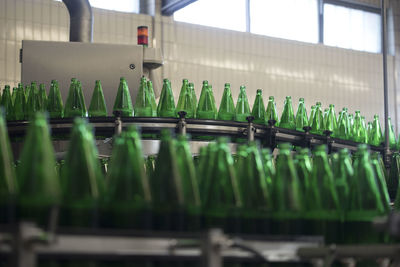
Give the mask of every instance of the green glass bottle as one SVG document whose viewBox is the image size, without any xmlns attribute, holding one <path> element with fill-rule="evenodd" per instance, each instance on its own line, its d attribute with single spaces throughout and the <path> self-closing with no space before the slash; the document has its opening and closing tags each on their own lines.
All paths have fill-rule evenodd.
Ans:
<svg viewBox="0 0 400 267">
<path fill-rule="evenodd" d="M 15 206 L 18 189 L 14 165 L 13 153 L 12 153 L 6 124 L 4 115 L 2 111 L 0 111 L 0 178 L 0 224 L 15 223 Z"/>
<path fill-rule="evenodd" d="M 13 104 L 15 101 L 17 89 L 17 87 L 13 87 L 12 93 L 11 93 Z"/>
<path fill-rule="evenodd" d="M 117 95 L 115 99 L 113 108 L 113 112 L 119 112 L 122 117 L 132 117 L 133 115 L 133 109 L 132 102 L 127 82 L 124 77 L 120 77 L 120 83 L 118 88 Z"/>
<path fill-rule="evenodd" d="M 155 166 L 156 155 L 148 155 L 148 156 L 145 161 L 145 168 L 147 177 L 149 177 L 149 180 L 152 176 L 153 178 Z"/>
<path fill-rule="evenodd" d="M 269 98 L 266 111 L 266 118 L 267 122 L 271 120 L 273 120 L 277 123 L 274 124 L 277 126 L 279 125 L 279 120 L 277 111 L 276 106 L 276 104 L 273 96 L 269 96 Z"/>
<path fill-rule="evenodd" d="M 372 122 L 368 122 L 367 129 L 368 141 L 369 143 L 369 139 L 372 134 Z"/>
<path fill-rule="evenodd" d="M 352 134 L 350 135 L 353 135 L 353 128 L 354 122 L 354 118 L 353 114 L 349 114 L 348 117 L 348 126 L 350 130 L 348 131 Z"/>
<path fill-rule="evenodd" d="M 193 117 L 196 118 L 197 106 L 197 98 L 194 86 L 194 83 L 189 83 L 189 87 L 192 94 L 193 108 Z"/>
<path fill-rule="evenodd" d="M 392 118 L 388 117 L 389 129 L 389 145 L 391 149 L 396 149 L 396 144 L 397 144 L 396 140 L 396 136 L 393 129 L 393 124 L 391 123 L 391 119 Z M 384 140 L 384 136 L 382 136 L 382 141 Z"/>
<path fill-rule="evenodd" d="M 238 121 L 247 122 L 247 119 L 245 119 L 249 116 L 251 116 L 251 113 L 247 97 L 246 91 L 246 87 L 242 85 L 241 87 L 240 85 L 240 90 L 238 98 L 236 105 L 235 116 L 235 120 Z"/>
<path fill-rule="evenodd" d="M 354 123 L 354 119 L 353 114 L 348 114 L 348 120 L 347 124 L 348 130 L 348 136 L 349 134 L 348 139 L 350 140 L 354 140 L 354 131 L 353 127 Z"/>
<path fill-rule="evenodd" d="M 183 79 L 183 81 L 176 110 L 177 112 L 181 111 L 185 111 L 186 113 L 186 118 L 194 118 L 194 114 L 193 113 L 194 107 L 192 95 L 192 92 L 187 79 Z"/>
<path fill-rule="evenodd" d="M 235 112 L 235 108 L 229 83 L 225 83 L 224 90 L 224 91 L 219 108 L 217 119 L 220 120 L 234 120 Z"/>
<path fill-rule="evenodd" d="M 43 84 L 43 83 L 39 85 L 38 97 L 39 101 L 39 105 L 40 111 L 46 111 L 47 103 L 47 94 L 45 84 Z"/>
<path fill-rule="evenodd" d="M 143 159 L 140 136 L 137 130 L 134 126 L 130 126 L 127 130 L 122 132 L 120 136 L 116 137 L 114 143 L 110 165 L 106 181 L 106 191 L 104 199 L 104 211 L 103 222 L 106 226 L 122 228 L 128 228 L 140 230 L 150 230 L 151 222 L 151 209 L 152 199 L 149 181 L 144 168 L 145 164 Z"/>
<path fill-rule="evenodd" d="M 391 163 L 390 167 L 389 174 L 387 177 L 387 182 L 388 192 L 391 200 L 395 199 L 398 189 L 399 185 L 400 169 L 400 156 L 399 152 L 395 152 L 394 151 L 391 159 Z"/>
<path fill-rule="evenodd" d="M 193 156 L 193 160 L 198 181 L 199 185 L 199 189 L 200 187 L 200 183 L 199 179 L 201 178 L 201 174 L 202 166 L 204 166 L 204 162 L 207 156 L 207 146 L 203 146 L 199 148 L 199 152 Z M 199 190 L 200 192 L 200 189 Z"/>
<path fill-rule="evenodd" d="M 86 115 L 86 109 L 82 104 L 82 100 L 80 95 L 78 83 L 77 83 L 76 79 L 72 78 L 67 98 L 64 109 L 64 117 L 66 118 L 81 117 L 85 117 Z"/>
<path fill-rule="evenodd" d="M 15 96 L 13 110 L 14 115 L 13 116 L 15 120 L 24 120 L 26 117 L 26 103 L 25 98 L 24 91 L 23 87 L 18 87 L 16 93 L 15 91 Z"/>
<path fill-rule="evenodd" d="M 266 124 L 266 114 L 264 102 L 262 96 L 262 91 L 263 90 L 259 89 L 257 91 L 255 100 L 253 106 L 252 112 L 251 114 L 254 118 L 253 122 L 259 124 Z"/>
<path fill-rule="evenodd" d="M 81 102 L 81 107 L 82 105 L 85 115 L 83 116 L 87 117 L 88 113 L 87 115 L 87 110 L 85 102 L 85 98 L 84 98 L 82 86 L 81 81 L 77 80 L 75 81 L 77 81 L 77 85 L 79 93 L 79 98 Z"/>
<path fill-rule="evenodd" d="M 159 117 L 176 117 L 176 112 L 174 98 L 170 83 L 168 79 L 164 79 L 162 90 L 157 109 L 157 113 Z"/>
<path fill-rule="evenodd" d="M 240 231 L 240 212 L 242 208 L 242 202 L 241 195 L 233 160 L 226 138 L 220 137 L 216 145 L 210 145 L 209 160 L 210 164 L 208 166 L 209 171 L 206 172 L 202 179 L 203 189 L 201 192 L 201 197 L 203 205 L 204 221 L 204 228 L 220 227 L 229 233 L 236 233 Z"/>
<path fill-rule="evenodd" d="M 71 134 L 70 143 L 66 156 L 64 165 L 62 169 L 61 181 L 63 193 L 63 198 L 60 221 L 60 225 L 71 227 L 94 227 L 98 226 L 99 220 L 98 215 L 102 197 L 104 197 L 104 180 L 97 155 L 97 149 L 95 145 L 93 134 L 91 128 L 83 118 L 75 118 Z"/>
<path fill-rule="evenodd" d="M 400 208 L 400 191 L 398 188 L 400 185 L 399 181 L 400 171 L 400 156 L 399 152 L 394 152 L 392 157 L 391 166 L 388 178 L 387 179 L 387 183 L 388 193 L 391 200 L 394 200 L 394 209 L 399 212 Z"/>
<path fill-rule="evenodd" d="M 338 121 L 337 132 L 337 137 L 343 139 L 347 139 L 348 137 L 347 119 L 347 115 L 343 109 L 340 113 L 340 114 Z"/>
<path fill-rule="evenodd" d="M 308 148 L 302 148 L 295 156 L 294 161 L 301 189 L 301 192 L 307 192 L 308 189 L 309 191 L 310 185 L 310 181 L 312 168 L 312 164 L 310 156 L 310 152 Z M 304 202 L 305 206 L 310 206 L 310 203 L 309 203 Z M 306 198 L 305 201 L 307 200 Z"/>
<path fill-rule="evenodd" d="M 32 82 L 31 84 L 31 88 L 29 94 L 26 107 L 26 112 L 27 118 L 33 118 L 36 112 L 41 110 L 39 97 L 39 93 L 36 82 Z"/>
<path fill-rule="evenodd" d="M 3 107 L 5 115 L 7 121 L 12 120 L 14 120 L 13 104 L 12 97 L 10 90 L 10 86 L 8 85 L 6 85 L 3 91 L 1 102 L 1 106 Z"/>
<path fill-rule="evenodd" d="M 385 171 L 384 166 L 380 163 L 382 162 L 382 158 L 379 152 L 371 152 L 370 159 L 371 157 L 371 164 L 373 168 L 375 175 L 376 182 L 379 192 L 380 192 L 381 200 L 385 209 L 388 214 L 390 211 L 390 199 L 389 195 L 388 188 L 385 177 Z"/>
<path fill-rule="evenodd" d="M 354 120 L 352 131 L 352 140 L 358 142 L 362 142 L 363 140 L 362 132 L 363 134 L 362 126 L 362 122 L 361 118 L 360 111 L 356 110 L 358 111 L 355 111 L 355 115 Z"/>
<path fill-rule="evenodd" d="M 379 117 L 378 115 L 374 115 L 374 120 L 372 124 L 371 134 L 369 136 L 369 143 L 370 145 L 379 146 L 383 140 L 382 132 L 381 129 L 379 121 Z"/>
<path fill-rule="evenodd" d="M 95 86 L 89 107 L 88 113 L 89 117 L 106 117 L 107 115 L 107 109 L 101 84 L 100 80 L 96 80 L 95 82 Z"/>
<path fill-rule="evenodd" d="M 307 218 L 313 221 L 315 226 L 316 234 L 324 234 L 326 243 L 331 243 L 335 242 L 339 231 L 339 223 L 341 219 L 340 205 L 337 193 L 333 174 L 329 165 L 326 150 L 326 145 L 320 145 L 314 150 L 313 165 L 310 183 L 310 188 L 306 191 L 307 203 L 311 204 L 313 205 L 307 207 Z"/>
<path fill-rule="evenodd" d="M 351 160 L 348 149 L 341 149 L 338 154 L 338 160 L 333 163 L 332 168 L 333 173 L 335 178 L 334 179 L 336 189 L 340 205 L 344 209 L 348 205 L 349 197 L 349 185 L 352 181 L 354 175 L 354 171 L 351 162 Z"/>
<path fill-rule="evenodd" d="M 172 139 L 171 134 L 167 129 L 161 132 L 161 142 L 158 155 L 156 160 L 154 174 L 150 181 L 154 203 L 154 230 L 175 230 L 182 231 L 184 228 L 184 212 L 185 198 L 181 174 L 178 167 L 176 149 L 176 144 L 174 139 Z"/>
<path fill-rule="evenodd" d="M 203 151 L 203 155 L 200 159 L 198 169 L 199 184 L 200 192 L 201 199 L 204 200 L 204 196 L 206 191 L 206 187 L 207 189 L 211 180 L 212 179 L 207 179 L 212 176 L 213 167 L 215 163 L 217 150 L 217 144 L 213 142 L 211 143 L 210 143 L 205 147 L 205 151 Z"/>
<path fill-rule="evenodd" d="M 178 171 L 182 180 L 182 187 L 183 191 L 185 208 L 184 215 L 184 231 L 199 231 L 201 226 L 201 204 L 199 188 L 196 172 L 187 136 L 180 135 L 177 139 L 176 146 L 176 159 L 177 163 Z"/>
<path fill-rule="evenodd" d="M 326 119 L 324 119 L 324 124 L 325 130 L 329 131 L 331 132 L 331 136 L 336 136 L 337 134 L 337 120 L 335 110 L 335 106 L 332 104 L 330 104 L 329 107 L 326 117 Z"/>
<path fill-rule="evenodd" d="M 256 143 L 252 142 L 247 146 L 242 146 L 243 152 L 238 152 L 239 157 L 237 164 L 237 175 L 239 187 L 241 190 L 241 196 L 243 203 L 243 207 L 241 227 L 241 231 L 245 233 L 269 233 L 269 222 L 268 218 L 272 209 L 272 203 L 270 194 L 271 190 L 271 185 L 266 178 L 261 157 L 261 154 Z M 265 112 L 263 107 L 262 111 Z"/>
<path fill-rule="evenodd" d="M 157 117 L 157 106 L 155 98 L 154 90 L 153 89 L 153 85 L 151 81 L 147 81 L 147 87 L 148 93 L 149 91 L 151 105 L 152 109 L 152 117 Z"/>
<path fill-rule="evenodd" d="M 213 120 L 216 119 L 215 99 L 214 99 L 212 91 L 209 87 L 208 81 L 203 81 L 203 85 L 198 105 L 196 114 L 197 118 L 202 119 L 209 119 Z"/>
<path fill-rule="evenodd" d="M 308 122 L 309 120 L 309 125 L 307 125 L 311 127 L 311 125 L 313 121 L 315 113 L 316 107 L 315 105 L 312 105 L 311 108 L 310 116 Z"/>
<path fill-rule="evenodd" d="M 325 108 L 323 113 L 324 123 L 326 118 L 327 120 L 327 116 L 328 114 L 329 108 Z"/>
<path fill-rule="evenodd" d="M 64 115 L 63 102 L 61 97 L 61 93 L 60 93 L 58 81 L 54 80 L 52 80 L 48 97 L 47 106 L 47 110 L 49 114 L 50 118 L 62 118 Z"/>
<path fill-rule="evenodd" d="M 367 127 L 365 121 L 365 117 L 363 116 L 361 116 L 361 127 L 362 125 L 361 138 L 362 136 L 361 141 L 363 143 L 368 143 L 368 136 Z"/>
<path fill-rule="evenodd" d="M 370 159 L 367 145 L 361 144 L 358 148 L 353 165 L 354 171 L 354 180 L 353 178 L 350 184 L 349 205 L 346 215 L 346 228 L 345 230 L 346 242 L 351 243 L 376 243 L 382 241 L 382 235 L 375 230 L 371 223 L 374 218 L 387 214 L 386 207 L 388 204 L 383 202 L 381 194 L 377 184 L 375 174 Z"/>
<path fill-rule="evenodd" d="M 26 85 L 24 89 L 25 97 L 26 97 L 26 101 L 27 103 L 28 99 L 31 89 L 30 85 Z"/>
<path fill-rule="evenodd" d="M 276 176 L 272 183 L 273 220 L 272 229 L 273 233 L 283 235 L 300 234 L 302 230 L 302 227 L 299 220 L 302 216 L 302 212 L 304 211 L 304 205 L 303 194 L 291 154 L 291 145 L 287 143 L 279 144 L 279 153 L 276 159 Z"/>
<path fill-rule="evenodd" d="M 208 84 L 208 89 L 210 92 L 212 103 L 213 109 L 216 117 L 218 111 L 216 107 L 216 103 L 212 88 L 212 85 L 210 84 Z"/>
<path fill-rule="evenodd" d="M 30 220 L 35 222 L 40 226 L 47 227 L 51 219 L 55 216 L 57 207 L 60 203 L 61 195 L 60 186 L 55 167 L 56 163 L 48 125 L 44 113 L 37 112 L 32 119 L 28 128 L 20 158 L 20 164 L 17 170 L 17 179 L 19 187 L 18 204 L 18 215 L 21 220 Z"/>
<path fill-rule="evenodd" d="M 146 78 L 142 75 L 138 92 L 136 96 L 136 99 L 134 107 L 134 113 L 136 117 L 151 117 L 153 113 L 152 109 L 151 98 L 149 91 L 147 87 L 147 83 Z"/>
<path fill-rule="evenodd" d="M 300 131 L 304 131 L 303 129 L 304 127 L 309 125 L 307 113 L 304 102 L 304 98 L 300 98 L 299 101 L 299 103 L 296 115 L 296 130 Z"/>
<path fill-rule="evenodd" d="M 292 101 L 290 96 L 287 96 L 284 105 L 284 107 L 279 124 L 279 127 L 291 129 L 295 129 L 296 127 L 294 113 L 292 105 Z"/>
<path fill-rule="evenodd" d="M 315 109 L 315 114 L 313 115 L 313 119 L 310 126 L 312 128 L 310 132 L 316 134 L 320 134 L 322 135 L 324 130 L 323 113 L 321 107 L 321 103 L 317 101 Z"/>
<path fill-rule="evenodd" d="M 339 224 L 338 229 L 336 243 L 342 243 L 346 241 L 345 230 L 344 217 L 348 206 L 349 200 L 349 186 L 354 178 L 354 171 L 351 162 L 351 160 L 348 149 L 343 149 L 338 152 L 340 153 L 335 153 L 336 156 L 333 157 L 332 164 L 332 171 L 333 171 L 335 187 L 337 192 L 339 202 L 341 209 L 340 218 L 341 220 Z"/>
<path fill-rule="evenodd" d="M 262 159 L 262 163 L 264 167 L 265 176 L 268 184 L 269 184 L 268 189 L 269 187 L 271 192 L 272 191 L 271 186 L 272 188 L 272 181 L 275 176 L 276 173 L 275 164 L 271 151 L 269 148 L 263 148 L 261 151 Z"/>
</svg>

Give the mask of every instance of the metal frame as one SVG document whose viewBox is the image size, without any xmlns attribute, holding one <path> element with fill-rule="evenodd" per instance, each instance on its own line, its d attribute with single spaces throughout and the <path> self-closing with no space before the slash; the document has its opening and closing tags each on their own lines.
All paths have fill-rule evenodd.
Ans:
<svg viewBox="0 0 400 267">
<path fill-rule="evenodd" d="M 147 258 L 153 260 L 174 259 L 201 260 L 204 267 L 221 267 L 223 258 L 234 260 L 280 262 L 299 262 L 304 261 L 297 256 L 297 251 L 301 248 L 319 248 L 323 242 L 321 237 L 263 237 L 247 236 L 242 239 L 231 238 L 218 229 L 210 229 L 206 232 L 192 233 L 162 232 L 133 232 L 120 230 L 100 229 L 60 229 L 57 233 L 44 231 L 32 223 L 22 222 L 12 227 L 1 227 L 0 238 L 0 256 L 12 258 L 12 266 L 21 267 L 35 267 L 38 257 L 50 259 L 58 259 L 75 258 L 99 260 L 106 259 L 124 259 Z"/>
<path fill-rule="evenodd" d="M 195 141 L 200 136 L 227 136 L 234 140 L 238 138 L 250 141 L 256 140 L 264 146 L 273 149 L 281 142 L 289 142 L 296 146 L 312 148 L 318 145 L 325 144 L 328 146 L 328 152 L 336 151 L 343 148 L 347 148 L 351 151 L 355 151 L 358 147 L 359 143 L 353 141 L 336 138 L 330 136 L 331 132 L 327 132 L 323 135 L 313 134 L 309 132 L 311 128 L 306 127 L 304 132 L 284 128 L 276 127 L 274 121 L 270 121 L 268 125 L 255 124 L 252 117 L 248 117 L 248 122 L 223 121 L 219 120 L 187 119 L 184 113 L 180 112 L 180 118 L 132 117 L 110 117 L 88 118 L 97 136 L 110 137 L 117 135 L 124 129 L 130 125 L 134 125 L 138 126 L 143 134 L 158 134 L 163 129 L 169 129 L 181 134 L 190 134 Z M 59 136 L 64 137 L 69 134 L 73 125 L 73 119 L 69 118 L 63 119 L 49 119 L 49 125 L 53 136 Z M 29 122 L 25 121 L 20 121 L 16 122 L 7 122 L 8 133 L 12 140 L 16 138 L 21 138 L 27 129 Z M 383 145 L 379 146 L 370 146 L 370 150 L 384 154 L 386 148 Z"/>
<path fill-rule="evenodd" d="M 324 246 L 322 237 L 247 236 L 231 238 L 219 229 L 210 229 L 205 232 L 191 233 L 167 232 L 138 232 L 110 229 L 60 229 L 57 233 L 44 231 L 31 222 L 22 222 L 11 227 L 0 226 L 0 257 L 11 259 L 12 266 L 23 267 L 36 267 L 38 257 L 46 259 L 70 259 L 68 258 L 99 260 L 133 260 L 137 258 L 155 260 L 200 260 L 203 267 L 222 267 L 223 258 L 243 262 L 314 262 L 318 260 L 323 262 L 323 266 L 331 266 L 334 261 L 352 258 L 361 259 L 379 259 L 394 260 L 395 266 L 399 266 L 399 258 L 400 244 L 389 245 L 385 244 Z"/>
</svg>

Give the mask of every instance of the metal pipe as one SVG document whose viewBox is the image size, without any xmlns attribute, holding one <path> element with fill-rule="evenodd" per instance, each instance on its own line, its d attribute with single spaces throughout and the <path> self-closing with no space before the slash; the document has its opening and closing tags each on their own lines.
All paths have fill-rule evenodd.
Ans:
<svg viewBox="0 0 400 267">
<path fill-rule="evenodd" d="M 70 17 L 70 42 L 92 42 L 93 37 L 92 33 L 93 27 L 93 18 L 92 9 L 90 4 L 88 0 L 63 0 L 63 2 L 66 6 L 68 10 Z"/>
<path fill-rule="evenodd" d="M 388 120 L 389 112 L 388 86 L 387 77 L 387 19 L 386 0 L 381 0 L 381 23 L 382 45 L 383 67 L 383 79 L 384 99 L 384 103 L 385 137 L 384 147 L 385 159 L 385 163 L 387 167 L 389 163 L 390 146 L 389 145 L 389 124 Z"/>
</svg>

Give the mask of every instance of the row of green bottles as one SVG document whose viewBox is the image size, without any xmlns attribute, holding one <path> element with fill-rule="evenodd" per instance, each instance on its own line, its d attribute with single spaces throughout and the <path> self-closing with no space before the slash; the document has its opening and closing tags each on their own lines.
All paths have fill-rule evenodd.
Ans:
<svg viewBox="0 0 400 267">
<path fill-rule="evenodd" d="M 271 120 L 275 121 L 277 126 L 302 131 L 307 126 L 311 127 L 311 133 L 322 134 L 329 132 L 331 136 L 377 146 L 383 142 L 383 137 L 379 122 L 379 118 L 376 114 L 372 123 L 367 125 L 363 116 L 357 110 L 354 117 L 348 113 L 348 108 L 343 108 L 337 119 L 333 104 L 323 112 L 320 101 L 311 107 L 311 113 L 308 118 L 303 98 L 299 98 L 299 104 L 295 117 L 290 96 L 286 97 L 282 114 L 279 121 L 275 102 L 273 97 L 269 98 L 266 110 L 265 109 L 261 90 L 258 91 L 251 111 L 248 101 L 245 87 L 241 85 L 236 107 L 233 100 L 230 85 L 226 83 L 218 112 L 217 110 L 211 84 L 204 80 L 198 105 L 193 83 L 189 83 L 187 79 L 183 80 L 178 102 L 176 108 L 170 81 L 165 78 L 159 102 L 157 106 L 151 82 L 142 76 L 134 107 L 132 104 L 128 86 L 125 79 L 121 77 L 114 105 L 113 112 L 117 112 L 122 116 L 151 117 L 177 117 L 178 111 L 185 111 L 187 118 L 211 119 L 245 121 L 248 116 L 254 116 L 254 123 L 265 124 Z M 48 97 L 43 83 L 38 90 L 35 81 L 24 89 L 20 83 L 11 96 L 9 85 L 5 87 L 1 103 L 5 110 L 7 120 L 19 120 L 28 119 L 34 112 L 47 109 L 51 118 L 72 117 L 83 117 L 87 114 L 91 117 L 107 116 L 107 110 L 100 81 L 96 81 L 88 112 L 87 113 L 81 83 L 73 77 L 70 87 L 65 107 L 62 102 L 57 81 L 52 81 Z M 400 145 L 397 141 L 389 117 L 389 139 L 391 149 L 397 149 Z"/>
<path fill-rule="evenodd" d="M 75 119 L 71 137 L 71 143 L 58 177 L 55 166 L 54 154 L 45 117 L 38 112 L 31 121 L 15 178 L 4 119 L 0 118 L 0 145 L 5 148 L 1 150 L 0 210 L 7 222 L 12 220 L 10 209 L 15 202 L 17 207 L 17 217 L 34 221 L 45 226 L 54 207 L 60 205 L 60 225 L 64 227 L 107 227 L 183 231 L 193 231 L 211 227 L 221 227 L 231 233 L 247 233 L 324 235 L 328 243 L 383 242 L 383 236 L 374 231 L 370 224 L 373 218 L 384 215 L 389 211 L 389 199 L 382 165 L 377 154 L 370 155 L 365 144 L 361 145 L 352 160 L 345 149 L 328 157 L 325 146 L 316 147 L 311 158 L 308 149 L 302 149 L 293 159 L 290 145 L 282 144 L 279 148 L 279 154 L 274 162 L 269 149 L 260 150 L 255 142 L 245 146 L 239 146 L 236 154 L 232 155 L 226 139 L 222 138 L 202 149 L 195 166 L 186 137 L 181 136 L 174 140 L 169 132 L 163 132 L 159 152 L 156 158 L 150 158 L 145 164 L 141 150 L 140 136 L 136 128 L 130 128 L 115 138 L 115 143 L 107 175 L 103 176 L 95 147 L 92 128 L 82 119 Z M 396 198 L 395 209 L 400 207 Z"/>
</svg>

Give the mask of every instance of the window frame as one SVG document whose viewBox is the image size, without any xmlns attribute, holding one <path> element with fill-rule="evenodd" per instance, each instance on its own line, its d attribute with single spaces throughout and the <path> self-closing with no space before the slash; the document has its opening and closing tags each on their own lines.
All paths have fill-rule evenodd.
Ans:
<svg viewBox="0 0 400 267">
<path fill-rule="evenodd" d="M 367 4 L 364 4 L 348 0 L 318 0 L 319 11 L 318 18 L 319 35 L 318 39 L 320 44 L 324 44 L 324 4 L 328 4 L 345 7 L 349 8 L 363 11 L 377 14 L 377 15 L 381 16 L 381 8 Z M 382 54 L 382 51 L 378 52 Z M 362 50 L 356 50 L 359 51 L 364 51 Z"/>
</svg>

